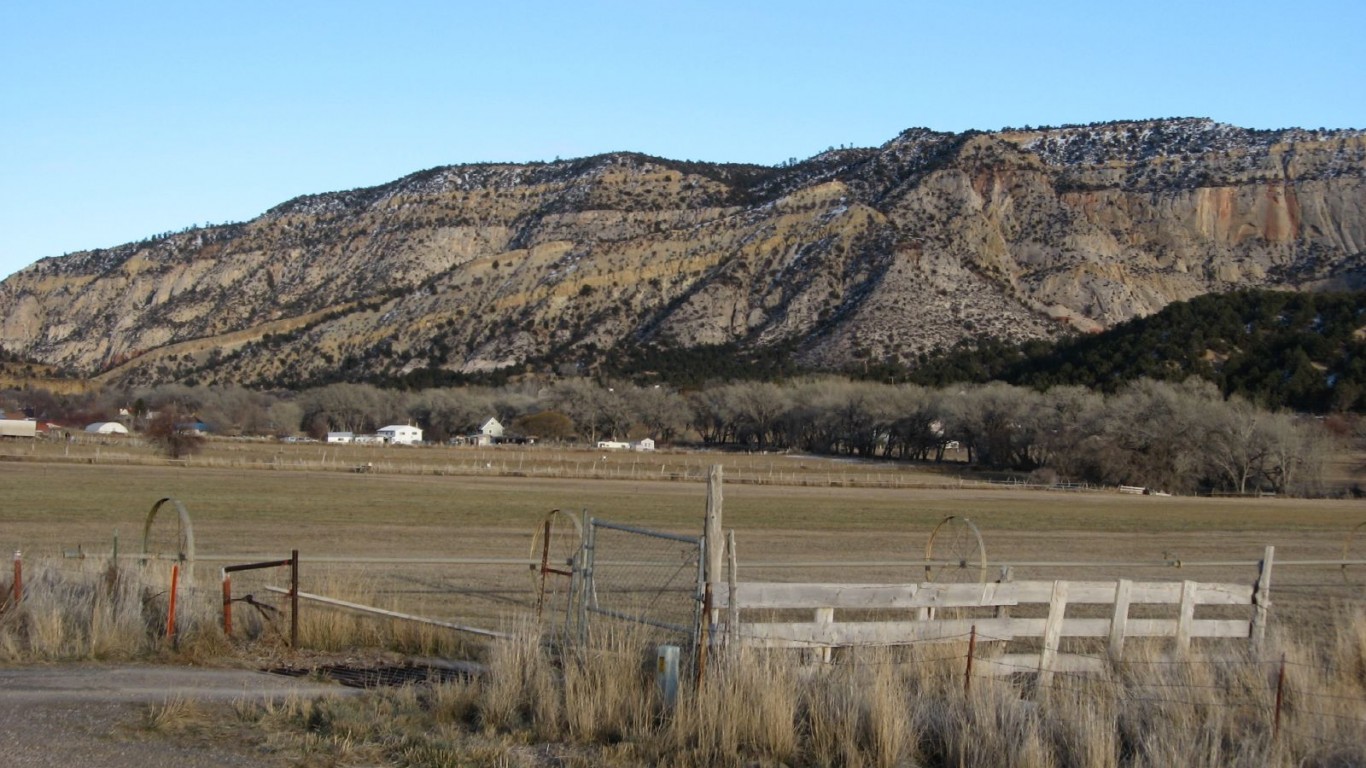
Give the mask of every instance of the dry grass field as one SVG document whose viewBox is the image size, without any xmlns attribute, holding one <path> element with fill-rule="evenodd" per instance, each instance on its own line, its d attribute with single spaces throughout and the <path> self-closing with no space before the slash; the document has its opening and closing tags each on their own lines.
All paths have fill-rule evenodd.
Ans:
<svg viewBox="0 0 1366 768">
<path fill-rule="evenodd" d="M 515 618 L 533 599 L 526 564 L 397 564 L 376 560 L 478 558 L 513 561 L 530 557 L 533 532 L 546 512 L 556 508 L 673 533 L 700 534 L 705 506 L 705 469 L 719 463 L 725 472 L 725 527 L 736 532 L 741 579 L 799 581 L 917 581 L 923 576 L 927 542 L 934 527 L 949 515 L 969 517 L 981 531 L 993 580 L 1002 564 L 1012 564 L 1012 578 L 1122 578 L 1252 582 L 1265 545 L 1277 547 L 1272 592 L 1277 611 L 1288 615 L 1363 599 L 1366 566 L 1303 566 L 1296 563 L 1366 556 L 1366 530 L 1351 534 L 1366 518 L 1366 504 L 1359 500 L 1131 496 L 1109 491 L 1062 492 L 994 485 L 934 468 L 792 456 L 670 452 L 642 454 L 539 448 L 406 448 L 210 441 L 200 454 L 176 463 L 159 457 L 146 447 L 119 441 L 107 443 L 0 443 L 0 551 L 51 557 L 74 551 L 108 555 L 117 533 L 122 554 L 139 551 L 144 520 L 154 501 L 167 496 L 180 500 L 192 516 L 203 583 L 214 583 L 223 563 L 280 558 L 300 549 L 305 592 L 327 579 L 365 585 L 389 606 L 485 625 Z M 154 548 L 169 549 L 176 523 L 168 508 L 153 525 Z M 245 589 L 275 574 L 242 574 Z M 816 562 L 840 563 L 829 567 L 797 566 Z"/>
<path fill-rule="evenodd" d="M 0 660 L 147 657 L 169 652 L 161 637 L 170 564 L 106 569 L 116 534 L 121 555 L 140 551 L 144 520 L 156 500 L 173 496 L 190 511 L 197 545 L 196 588 L 180 588 L 191 629 L 173 659 L 264 664 L 295 657 L 281 648 L 282 620 L 240 604 L 234 636 L 259 642 L 229 645 L 218 630 L 218 568 L 227 563 L 277 559 L 301 551 L 301 590 L 512 633 L 512 639 L 493 643 L 458 633 L 304 605 L 300 633 L 306 651 L 353 658 L 358 647 L 482 659 L 488 672 L 480 679 L 386 691 L 345 701 L 305 699 L 233 709 L 219 730 L 257 734 L 260 749 L 299 765 L 514 766 L 580 765 L 1155 766 L 1161 765 L 1340 766 L 1366 761 L 1360 726 L 1366 719 L 1366 566 L 1295 564 L 1365 557 L 1366 504 L 1359 500 L 1221 499 L 1123 495 L 1113 490 L 1061 491 L 998 485 L 936 469 L 800 457 L 694 453 L 627 454 L 539 449 L 368 448 L 211 442 L 199 456 L 172 463 L 135 444 L 0 443 L 0 552 L 23 551 L 28 596 L 20 609 L 0 613 Z M 1141 643 L 1101 676 L 1061 676 L 1041 693 L 1027 680 L 983 677 L 964 686 L 965 642 L 854 652 L 813 668 L 794 653 L 723 655 L 700 685 L 685 679 L 674 709 L 661 702 L 645 637 L 612 624 L 586 647 L 548 645 L 533 625 L 532 533 L 549 509 L 563 509 L 651 529 L 694 535 L 702 531 L 708 465 L 724 466 L 725 527 L 735 531 L 741 580 L 872 582 L 921 580 L 930 533 L 948 516 L 969 517 L 981 529 L 993 580 L 1007 564 L 1015 578 L 1253 581 L 1265 546 L 1276 546 L 1269 648 L 1197 644 L 1192 656 L 1173 656 L 1167 643 Z M 172 702 L 148 713 L 166 739 L 221 739 L 203 717 L 175 716 Z M 234 574 L 233 593 L 280 605 L 263 587 L 285 583 L 281 569 Z M 178 530 L 172 508 L 164 507 L 152 526 L 153 550 L 169 553 Z M 642 550 L 619 544 L 599 557 L 642 557 Z M 1280 732 L 1275 694 L 1283 678 L 1288 692 Z"/>
</svg>

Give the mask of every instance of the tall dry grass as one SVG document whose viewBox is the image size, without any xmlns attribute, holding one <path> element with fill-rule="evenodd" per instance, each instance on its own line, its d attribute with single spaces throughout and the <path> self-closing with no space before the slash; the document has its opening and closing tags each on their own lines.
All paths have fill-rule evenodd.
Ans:
<svg viewBox="0 0 1366 768">
<path fill-rule="evenodd" d="M 224 661 L 248 646 L 253 656 L 287 654 L 290 637 L 290 620 L 286 598 L 259 588 L 278 579 L 264 577 L 254 585 L 235 582 L 236 598 L 251 596 L 252 602 L 233 603 L 233 638 L 225 636 L 222 629 L 222 590 L 217 580 L 179 581 L 174 635 L 167 634 L 171 564 L 165 562 L 105 561 L 92 559 L 30 558 L 24 561 L 22 600 L 14 601 L 12 575 L 0 579 L 0 662 L 131 659 L 158 656 L 196 662 Z M 464 637 L 429 625 L 388 620 L 303 603 L 299 614 L 299 648 L 323 652 L 382 650 L 412 655 L 474 657 L 483 651 Z M 312 582 L 327 594 L 347 595 L 352 601 L 384 608 L 399 608 L 396 595 L 378 595 L 371 578 L 321 571 Z"/>
<path fill-rule="evenodd" d="M 1158 645 L 1135 645 L 1125 660 L 1093 675 L 1057 673 L 1047 688 L 1037 687 L 1032 676 L 964 679 L 967 646 L 950 644 L 844 651 L 830 664 L 812 664 L 786 652 L 731 649 L 714 653 L 701 680 L 685 667 L 678 699 L 671 707 L 656 689 L 653 640 L 626 628 L 599 632 L 588 645 L 555 645 L 530 624 L 484 650 L 485 673 L 477 679 L 381 692 L 355 698 L 240 706 L 240 716 L 269 734 L 271 748 L 296 753 L 302 764 L 720 766 L 1006 766 L 1132 768 L 1164 766 L 1366 766 L 1366 613 L 1355 611 L 1312 639 L 1284 633 L 1258 652 L 1237 644 L 1212 645 L 1202 652 L 1174 656 Z M 167 570 L 66 560 L 28 563 L 24 600 L 0 611 L 0 661 L 99 659 L 171 654 L 207 659 L 234 653 L 219 627 L 221 601 L 216 585 L 186 591 L 179 607 L 179 649 L 165 638 Z M 469 657 L 472 649 L 433 628 L 313 607 L 304 612 L 299 634 L 305 647 L 340 650 L 364 647 Z M 254 629 L 245 617 L 234 636 L 269 644 L 281 639 L 281 626 L 263 615 Z M 367 583 L 339 578 L 320 588 L 383 607 L 386 595 L 367 593 Z M 1277 685 L 1283 696 L 1279 729 L 1275 723 Z"/>
<path fill-rule="evenodd" d="M 224 650 L 211 606 L 197 590 L 179 584 L 175 635 L 167 635 L 171 566 L 161 562 L 145 566 L 86 560 L 39 559 L 25 562 L 22 600 L 13 600 L 13 579 L 3 582 L 5 598 L 0 616 L 0 660 L 13 661 L 134 658 L 166 650 L 212 656 Z"/>
<path fill-rule="evenodd" d="M 1366 764 L 1366 615 L 1349 616 L 1324 643 L 1282 638 L 1259 653 L 1225 645 L 1202 654 L 1175 656 L 1150 648 L 1098 674 L 1057 674 L 1048 688 L 1037 688 L 1031 677 L 974 677 L 969 691 L 964 689 L 965 646 L 944 645 L 845 652 L 829 664 L 809 664 L 788 653 L 735 650 L 715 656 L 700 682 L 685 669 L 677 703 L 669 708 L 656 687 L 653 648 L 642 636 L 628 631 L 609 632 L 585 647 L 568 650 L 549 645 L 530 627 L 491 648 L 483 677 L 406 692 L 377 692 L 370 703 L 299 703 L 297 713 L 274 720 L 275 732 L 293 732 L 315 751 L 330 738 L 356 753 L 406 765 L 809 766 L 966 766 L 1144 768 L 1151 766 L 1349 766 Z M 1272 730 L 1281 653 L 1286 659 L 1280 729 Z"/>
</svg>

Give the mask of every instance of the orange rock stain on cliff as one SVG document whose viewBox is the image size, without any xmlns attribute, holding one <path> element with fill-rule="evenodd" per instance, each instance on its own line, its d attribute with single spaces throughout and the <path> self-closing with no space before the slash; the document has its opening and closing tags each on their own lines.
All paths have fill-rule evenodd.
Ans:
<svg viewBox="0 0 1366 768">
<path fill-rule="evenodd" d="M 1300 234 L 1301 220 L 1301 210 L 1294 186 L 1287 185 L 1282 182 L 1274 182 L 1267 185 L 1264 197 L 1264 204 L 1262 212 L 1261 237 L 1268 242 L 1285 243 L 1293 240 Z"/>
</svg>

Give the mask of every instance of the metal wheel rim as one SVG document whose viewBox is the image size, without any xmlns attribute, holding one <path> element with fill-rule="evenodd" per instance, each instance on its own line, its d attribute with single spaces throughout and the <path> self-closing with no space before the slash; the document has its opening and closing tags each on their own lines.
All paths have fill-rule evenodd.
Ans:
<svg viewBox="0 0 1366 768">
<path fill-rule="evenodd" d="M 572 573 L 582 543 L 582 524 L 576 514 L 568 510 L 553 509 L 541 517 L 534 528 L 529 554 L 533 602 L 539 614 L 550 601 L 550 596 L 568 593 L 571 586 L 571 577 L 560 573 L 545 572 L 544 567 Z"/>
<path fill-rule="evenodd" d="M 926 546 L 925 557 L 925 578 L 926 582 L 955 583 L 985 583 L 987 574 L 987 561 L 984 543 L 978 528 L 969 518 L 958 516 L 948 516 L 933 529 Z"/>
</svg>

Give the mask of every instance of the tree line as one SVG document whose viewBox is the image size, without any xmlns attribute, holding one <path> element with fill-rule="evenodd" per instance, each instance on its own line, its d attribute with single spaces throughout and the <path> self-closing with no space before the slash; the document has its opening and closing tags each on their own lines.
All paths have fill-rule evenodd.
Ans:
<svg viewBox="0 0 1366 768">
<path fill-rule="evenodd" d="M 153 415 L 172 408 L 224 435 L 324 436 L 329 431 L 369 433 L 392 423 L 421 425 L 427 441 L 437 443 L 475 431 L 487 418 L 496 417 L 514 433 L 549 442 L 595 443 L 601 439 L 653 438 L 660 443 L 752 451 L 783 451 L 922 462 L 963 462 L 980 469 L 1030 473 L 1039 481 L 1137 485 L 1170 492 L 1222 491 L 1315 494 L 1323 492 L 1323 468 L 1339 437 L 1355 437 L 1358 420 L 1350 415 L 1318 418 L 1265 409 L 1240 396 L 1225 397 L 1214 384 L 1194 377 L 1178 382 L 1142 378 L 1107 393 L 1072 385 L 1043 390 L 997 382 L 929 387 L 824 377 L 715 384 L 684 392 L 664 386 L 574 378 L 519 382 L 498 387 L 457 387 L 410 392 L 340 382 L 299 392 L 266 393 L 237 387 L 165 385 L 143 390 L 65 397 L 39 391 L 5 392 L 5 400 L 46 418 L 73 423 L 114 418 L 123 410 L 135 429 L 147 430 Z"/>
</svg>

